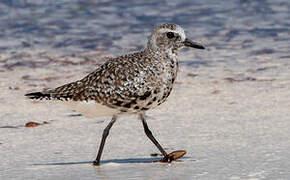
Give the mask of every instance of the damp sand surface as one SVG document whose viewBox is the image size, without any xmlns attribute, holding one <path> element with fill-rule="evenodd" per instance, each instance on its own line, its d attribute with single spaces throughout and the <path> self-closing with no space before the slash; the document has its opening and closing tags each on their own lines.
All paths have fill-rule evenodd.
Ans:
<svg viewBox="0 0 290 180">
<path fill-rule="evenodd" d="M 2 0 L 0 6 L 0 179 L 234 179 L 290 179 L 290 139 L 289 135 L 290 123 L 290 43 L 290 16 L 289 12 L 290 4 L 288 0 L 262 1 L 243 0 L 218 2 L 213 0 L 183 1 L 135 1 L 130 2 L 63 0 L 55 2 L 48 1 Z M 50 102 L 34 102 L 24 98 L 25 93 L 55 87 L 81 78 L 104 62 L 106 58 L 140 50 L 145 47 L 147 38 L 154 26 L 165 22 L 174 22 L 184 27 L 189 38 L 203 44 L 207 47 L 206 51 L 185 49 L 180 52 L 180 69 L 174 89 L 166 102 L 159 107 L 147 113 L 149 126 L 156 137 L 168 152 L 181 149 L 187 150 L 187 154 L 179 160 L 170 164 L 158 163 L 141 163 L 159 158 L 159 152 L 144 134 L 141 122 L 134 116 L 124 117 L 117 122 L 112 129 L 103 154 L 101 166 L 95 167 L 91 165 L 95 157 L 103 130 L 109 121 L 110 117 L 87 119 L 62 104 Z"/>
</svg>

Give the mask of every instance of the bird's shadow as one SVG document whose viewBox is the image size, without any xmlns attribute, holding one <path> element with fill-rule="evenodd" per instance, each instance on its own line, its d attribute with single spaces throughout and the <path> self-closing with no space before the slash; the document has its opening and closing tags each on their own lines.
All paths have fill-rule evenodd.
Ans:
<svg viewBox="0 0 290 180">
<path fill-rule="evenodd" d="M 163 158 L 129 158 L 127 159 L 114 159 L 102 160 L 101 162 L 101 166 L 102 164 L 115 163 L 123 164 L 132 163 L 151 163 L 158 162 L 159 164 L 159 160 Z M 48 166 L 57 166 L 74 165 L 89 164 L 93 164 L 93 161 L 82 161 L 78 162 L 64 162 L 46 163 L 42 163 L 34 164 L 32 165 L 38 166 L 42 165 L 43 166 L 47 165 Z M 181 159 L 187 158 L 185 157 L 182 158 L 174 161 L 181 162 L 183 161 Z"/>
</svg>

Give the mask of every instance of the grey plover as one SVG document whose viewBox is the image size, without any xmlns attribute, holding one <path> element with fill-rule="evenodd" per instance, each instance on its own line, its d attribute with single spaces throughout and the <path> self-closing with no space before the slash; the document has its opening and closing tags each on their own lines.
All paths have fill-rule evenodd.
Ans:
<svg viewBox="0 0 290 180">
<path fill-rule="evenodd" d="M 113 58 L 110 59 L 91 73 L 82 79 L 56 88 L 51 90 L 26 94 L 30 99 L 39 99 L 58 100 L 71 103 L 72 107 L 82 113 L 86 116 L 91 117 L 106 116 L 111 115 L 112 119 L 104 130 L 96 159 L 95 158 L 94 165 L 99 165 L 106 139 L 109 133 L 110 129 L 119 117 L 124 114 L 137 114 L 142 122 L 145 132 L 149 139 L 153 142 L 163 155 L 167 163 L 173 160 L 162 147 L 154 137 L 148 127 L 145 118 L 145 112 L 163 103 L 169 95 L 172 89 L 178 70 L 178 58 L 177 51 L 184 47 L 190 47 L 204 50 L 203 46 L 186 38 L 184 31 L 179 25 L 173 24 L 164 24 L 155 28 L 149 38 L 146 48 L 142 51 Z"/>
</svg>

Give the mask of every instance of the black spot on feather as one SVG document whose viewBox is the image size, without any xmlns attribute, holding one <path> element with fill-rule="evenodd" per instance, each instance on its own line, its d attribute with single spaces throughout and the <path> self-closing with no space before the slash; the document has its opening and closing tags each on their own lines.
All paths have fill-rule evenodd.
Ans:
<svg viewBox="0 0 290 180">
<path fill-rule="evenodd" d="M 143 94 L 145 95 L 140 96 L 139 99 L 141 100 L 145 100 L 151 95 L 151 91 L 147 91 Z"/>
</svg>

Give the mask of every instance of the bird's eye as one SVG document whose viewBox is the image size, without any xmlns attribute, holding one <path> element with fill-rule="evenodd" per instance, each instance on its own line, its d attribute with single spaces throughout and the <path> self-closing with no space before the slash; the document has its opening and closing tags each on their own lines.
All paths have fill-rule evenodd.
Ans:
<svg viewBox="0 0 290 180">
<path fill-rule="evenodd" d="M 166 34 L 169 39 L 172 39 L 174 37 L 174 33 L 172 32 L 167 32 L 167 34 Z"/>
</svg>

